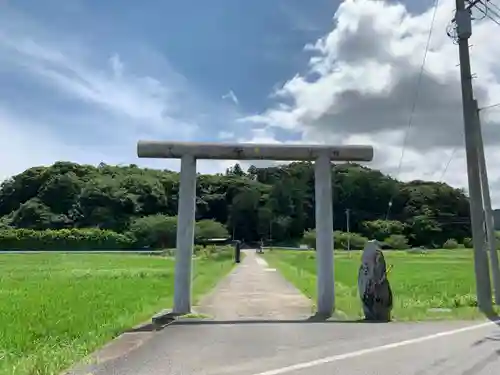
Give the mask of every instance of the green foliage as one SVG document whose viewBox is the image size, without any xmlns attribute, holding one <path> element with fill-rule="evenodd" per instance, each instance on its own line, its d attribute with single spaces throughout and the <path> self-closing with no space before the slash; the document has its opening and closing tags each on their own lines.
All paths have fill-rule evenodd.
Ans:
<svg viewBox="0 0 500 375">
<path fill-rule="evenodd" d="M 199 241 L 207 239 L 222 238 L 228 238 L 229 236 L 228 232 L 224 225 L 212 219 L 204 219 L 197 222 L 195 228 L 195 241 Z"/>
<path fill-rule="evenodd" d="M 455 249 L 459 248 L 459 243 L 454 239 L 447 239 L 443 245 L 443 248 L 446 249 Z"/>
<path fill-rule="evenodd" d="M 301 241 L 304 244 L 308 245 L 309 248 L 314 249 L 316 246 L 316 231 L 314 230 L 309 230 L 305 232 L 304 233 L 303 237 Z"/>
<path fill-rule="evenodd" d="M 413 320 L 457 319 L 459 320 L 475 318 L 484 319 L 484 315 L 477 307 L 474 273 L 470 271 L 473 266 L 473 252 L 466 250 L 447 251 L 442 249 L 428 252 L 384 251 L 387 264 L 394 267 L 388 275 L 394 295 L 394 317 L 396 321 Z M 275 251 L 265 253 L 265 257 L 271 267 L 278 269 L 284 276 L 308 297 L 315 300 L 317 296 L 317 261 L 314 251 Z M 359 300 L 358 287 L 359 253 L 349 255 L 339 250 L 335 255 L 336 311 L 341 312 L 345 319 L 360 319 L 363 315 Z M 430 309 L 444 309 L 440 312 L 431 312 Z"/>
<path fill-rule="evenodd" d="M 0 266 L 2 302 L 0 308 L 0 375 L 50 375 L 66 373 L 68 369 L 108 342 L 120 334 L 145 321 L 162 309 L 172 306 L 174 291 L 174 259 L 156 256 L 148 256 L 133 254 L 116 256 L 111 254 L 57 254 L 0 255 Z M 199 303 L 199 298 L 211 290 L 232 268 L 234 263 L 230 257 L 223 258 L 220 251 L 210 258 L 193 258 L 193 272 L 192 295 L 194 304 Z"/>
<path fill-rule="evenodd" d="M 133 221 L 133 222 L 130 226 L 130 234 L 135 240 L 137 246 L 141 248 L 145 247 L 152 248 L 170 248 L 175 247 L 177 224 L 177 217 L 171 217 L 159 214 L 155 215 L 151 215 L 139 218 Z"/>
<path fill-rule="evenodd" d="M 234 248 L 231 246 L 216 246 L 212 245 L 204 247 L 205 246 L 196 245 L 194 249 L 194 254 L 198 257 L 207 259 L 222 260 L 226 260 L 234 258 Z"/>
<path fill-rule="evenodd" d="M 52 230 L 14 229 L 8 229 L 0 230 L 0 249 L 5 250 L 103 250 L 126 249 L 131 248 L 134 244 L 133 239 L 126 235 L 107 230 L 93 229 L 72 229 Z"/>
<path fill-rule="evenodd" d="M 113 166 L 101 164 L 97 167 L 66 162 L 58 162 L 51 166 L 31 168 L 2 183 L 0 187 L 0 226 L 42 230 L 48 229 L 93 228 L 131 234 L 142 244 L 156 247 L 171 246 L 175 243 L 174 218 L 177 214 L 179 175 L 174 172 L 139 168 L 135 166 Z M 463 192 L 441 183 L 418 181 L 403 183 L 384 175 L 379 171 L 349 163 L 334 165 L 332 174 L 334 231 L 346 231 L 345 210 L 350 209 L 350 232 L 359 233 L 366 238 L 383 240 L 393 235 L 405 235 L 411 246 L 439 247 L 450 237 L 462 243 L 470 234 L 468 199 Z M 294 242 L 315 226 L 314 170 L 311 163 L 301 162 L 266 168 L 250 167 L 246 173 L 238 164 L 228 169 L 225 175 L 199 175 L 197 183 L 196 220 L 205 224 L 197 228 L 197 237 L 226 237 L 222 227 L 234 238 L 247 241 L 257 241 L 263 238 L 274 243 Z M 353 234 L 352 242 L 356 247 L 364 240 Z M 391 198 L 393 203 L 388 214 L 387 205 Z M 345 248 L 344 239 L 337 244 Z M 166 230 L 166 234 L 161 234 L 162 228 Z"/>
<path fill-rule="evenodd" d="M 376 220 L 374 221 L 366 221 L 362 223 L 361 228 L 361 233 L 367 237 L 371 239 L 375 239 L 379 241 L 383 241 L 387 238 L 392 235 L 402 235 L 405 231 L 405 224 L 399 221 L 391 220 Z"/>
<path fill-rule="evenodd" d="M 408 240 L 404 235 L 398 234 L 391 234 L 389 237 L 385 238 L 383 242 L 389 246 L 393 249 L 400 250 L 408 249 Z"/>
<path fill-rule="evenodd" d="M 129 234 L 136 240 L 137 247 L 160 248 L 173 248 L 176 244 L 177 216 L 169 216 L 158 214 L 156 215 L 151 215 L 136 219 L 130 226 Z M 210 219 L 205 219 L 196 222 L 195 229 L 195 240 L 198 241 L 205 239 L 218 238 L 227 238 L 228 234 L 226 229 L 222 224 Z"/>
<path fill-rule="evenodd" d="M 464 237 L 463 244 L 465 248 L 473 248 L 473 243 L 472 238 L 468 237 L 466 237 L 465 239 Z"/>
<path fill-rule="evenodd" d="M 367 238 L 360 235 L 356 233 L 349 233 L 338 231 L 333 232 L 334 249 L 340 249 L 345 250 L 349 249 L 354 250 L 360 250 L 364 248 L 368 240 Z M 307 245 L 311 248 L 316 248 L 316 230 L 310 230 L 305 232 L 300 242 Z"/>
<path fill-rule="evenodd" d="M 347 233 L 338 231 L 334 231 L 334 249 L 341 249 L 345 250 L 349 249 L 354 250 L 360 250 L 364 248 L 368 240 L 367 238 L 360 235 L 356 233 Z"/>
</svg>

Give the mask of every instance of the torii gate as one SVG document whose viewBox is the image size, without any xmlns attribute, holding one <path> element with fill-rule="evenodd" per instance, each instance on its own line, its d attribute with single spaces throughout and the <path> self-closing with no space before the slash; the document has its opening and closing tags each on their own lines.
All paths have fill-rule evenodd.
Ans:
<svg viewBox="0 0 500 375">
<path fill-rule="evenodd" d="M 139 158 L 162 158 L 181 159 L 176 250 L 174 305 L 173 314 L 185 314 L 191 312 L 191 267 L 194 239 L 196 184 L 196 159 L 243 160 L 310 161 L 315 160 L 315 198 L 317 279 L 317 308 L 319 314 L 330 315 L 335 308 L 333 253 L 333 220 L 331 174 L 331 161 L 372 161 L 374 152 L 372 146 L 348 145 L 343 146 L 309 145 L 258 144 L 242 143 L 202 143 L 158 141 L 138 141 L 137 152 Z"/>
</svg>

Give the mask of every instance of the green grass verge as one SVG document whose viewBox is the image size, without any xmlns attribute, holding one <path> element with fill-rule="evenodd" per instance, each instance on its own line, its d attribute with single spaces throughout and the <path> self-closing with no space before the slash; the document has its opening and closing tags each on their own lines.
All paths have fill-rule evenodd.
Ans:
<svg viewBox="0 0 500 375">
<path fill-rule="evenodd" d="M 388 275 L 394 295 L 394 304 L 393 315 L 395 320 L 475 319 L 483 317 L 477 308 L 472 254 L 471 250 L 435 250 L 421 253 L 411 253 L 404 251 L 388 251 L 384 252 L 388 264 L 394 266 Z M 307 296 L 315 302 L 317 293 L 316 282 L 316 257 L 314 251 L 285 251 L 273 250 L 264 255 L 269 264 L 280 271 L 286 279 L 292 283 Z M 357 278 L 361 252 L 353 250 L 350 255 L 345 252 L 335 252 L 335 277 L 336 309 L 339 314 L 347 318 L 362 318 L 362 310 L 357 288 Z"/>
<path fill-rule="evenodd" d="M 0 375 L 39 375 L 56 374 L 87 355 L 129 328 L 145 321 L 160 310 L 172 306 L 174 273 L 174 261 L 170 258 L 140 255 L 106 254 L 12 254 L 0 255 Z M 232 256 L 221 256 L 213 255 L 195 260 L 193 267 L 193 293 L 194 303 L 233 268 Z"/>
</svg>

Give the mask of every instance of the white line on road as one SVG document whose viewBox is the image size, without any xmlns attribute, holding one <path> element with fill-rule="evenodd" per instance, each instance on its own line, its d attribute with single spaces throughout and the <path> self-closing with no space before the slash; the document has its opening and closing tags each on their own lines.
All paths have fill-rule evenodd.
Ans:
<svg viewBox="0 0 500 375">
<path fill-rule="evenodd" d="M 264 267 L 268 267 L 268 263 L 262 258 L 258 256 L 256 258 L 257 263 L 262 266 Z"/>
<path fill-rule="evenodd" d="M 252 375 L 278 375 L 313 367 L 361 356 L 367 354 L 375 353 L 414 344 L 416 344 L 439 338 L 458 334 L 483 328 L 500 323 L 500 320 L 483 323 L 474 325 L 458 329 L 450 330 L 416 338 L 379 346 L 342 354 L 326 357 L 311 361 L 283 367 L 254 374 Z"/>
</svg>

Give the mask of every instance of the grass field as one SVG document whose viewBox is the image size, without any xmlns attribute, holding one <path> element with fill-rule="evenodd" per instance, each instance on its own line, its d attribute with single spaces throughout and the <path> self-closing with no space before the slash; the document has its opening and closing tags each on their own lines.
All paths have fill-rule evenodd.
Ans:
<svg viewBox="0 0 500 375">
<path fill-rule="evenodd" d="M 76 254 L 0 254 L 0 375 L 37 375 L 56 374 L 82 358 L 109 340 L 131 327 L 145 321 L 158 311 L 172 305 L 174 259 L 142 255 Z M 195 300 L 215 286 L 218 280 L 231 270 L 233 263 L 230 256 L 213 259 L 198 259 L 194 261 L 193 295 Z"/>
<path fill-rule="evenodd" d="M 481 316 L 476 307 L 475 283 L 473 269 L 472 250 L 440 250 L 420 254 L 401 251 L 388 251 L 384 252 L 388 265 L 394 266 L 388 275 L 394 295 L 394 304 L 393 315 L 395 320 L 471 319 L 477 318 Z M 335 252 L 335 263 L 336 308 L 339 314 L 347 318 L 362 318 L 361 302 L 358 295 L 357 278 L 361 252 L 352 251 L 351 255 L 345 252 Z M 276 251 L 266 252 L 265 257 L 269 264 L 280 271 L 285 277 L 307 296 L 316 301 L 316 260 L 314 251 Z M 451 311 L 436 310 L 434 309 L 451 309 Z"/>
</svg>

